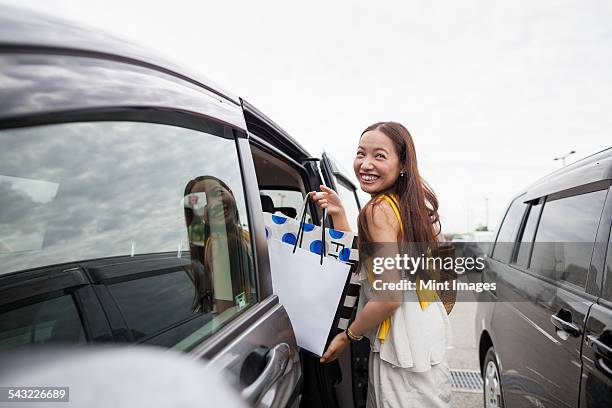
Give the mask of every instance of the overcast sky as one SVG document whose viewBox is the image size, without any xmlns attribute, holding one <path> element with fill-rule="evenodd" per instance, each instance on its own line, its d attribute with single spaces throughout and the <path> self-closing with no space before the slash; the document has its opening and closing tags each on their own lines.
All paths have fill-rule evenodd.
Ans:
<svg viewBox="0 0 612 408">
<path fill-rule="evenodd" d="M 612 1 L 438 1 L 383 2 L 329 1 L 290 2 L 284 1 L 212 1 L 18 0 L 14 4 L 84 22 L 160 51 L 164 55 L 201 73 L 257 106 L 316 156 L 325 150 L 352 174 L 352 164 L 360 132 L 374 121 L 395 120 L 406 125 L 414 136 L 421 172 L 439 196 L 444 231 L 461 232 L 486 222 L 485 198 L 489 203 L 489 224 L 495 228 L 509 199 L 524 186 L 561 166 L 554 158 L 576 149 L 568 163 L 612 145 L 610 134 L 612 126 Z"/>
</svg>

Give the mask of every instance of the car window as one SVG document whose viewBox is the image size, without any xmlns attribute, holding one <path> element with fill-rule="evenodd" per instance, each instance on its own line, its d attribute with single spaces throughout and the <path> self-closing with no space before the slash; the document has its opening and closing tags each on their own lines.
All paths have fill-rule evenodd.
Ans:
<svg viewBox="0 0 612 408">
<path fill-rule="evenodd" d="M 606 195 L 607 189 L 584 194 L 548 201 L 544 205 L 534 244 L 530 265 L 530 269 L 535 273 L 554 279 L 571 283 L 580 287 L 585 286 L 596 234 Z"/>
<path fill-rule="evenodd" d="M 5 312 L 0 312 L 0 351 L 28 344 L 36 344 L 41 345 L 55 343 L 82 343 L 86 341 L 85 334 L 77 308 L 71 295 L 63 295 L 25 305 L 21 305 Z"/>
<path fill-rule="evenodd" d="M 76 262 L 86 265 L 95 261 L 96 275 L 107 288 L 134 336 L 135 341 L 158 334 L 191 318 L 190 334 L 183 329 L 181 341 L 184 348 L 194 345 L 243 309 L 256 302 L 255 280 L 249 227 L 235 140 L 220 137 L 224 131 L 211 126 L 210 133 L 166 125 L 130 122 L 91 122 L 42 126 L 0 131 L 0 274 L 25 271 L 42 266 Z M 149 267 L 152 258 L 176 260 L 167 269 Z M 194 326 L 192 320 L 198 316 L 202 327 Z"/>
<path fill-rule="evenodd" d="M 262 197 L 262 207 L 263 211 L 275 213 L 280 213 L 290 218 L 298 218 L 300 210 L 302 212 L 304 201 L 304 196 L 301 191 L 277 188 L 278 189 L 261 189 L 260 194 Z M 270 197 L 273 208 L 269 205 L 266 206 L 266 197 Z M 310 217 L 306 220 L 311 220 L 309 213 L 306 217 Z"/>
<path fill-rule="evenodd" d="M 358 229 L 357 224 L 357 220 L 359 213 L 359 209 L 354 192 L 354 190 L 349 188 L 343 183 L 339 180 L 336 180 L 337 192 L 342 202 L 345 209 L 347 218 L 352 231 L 356 233 Z"/>
<path fill-rule="evenodd" d="M 609 301 L 612 301 L 612 228 L 610 231 L 608 244 L 607 248 L 605 270 L 605 279 L 603 291 L 603 298 Z"/>
<path fill-rule="evenodd" d="M 517 235 L 527 204 L 522 201 L 520 196 L 513 201 L 506 214 L 500 228 L 494 249 L 492 254 L 492 258 L 504 262 L 509 262 Z"/>
<path fill-rule="evenodd" d="M 522 233 L 515 262 L 517 266 L 524 267 L 524 268 L 528 266 L 533 241 L 537 225 L 543 204 L 539 202 L 538 203 L 531 205 L 529 210 L 529 214 Z"/>
</svg>

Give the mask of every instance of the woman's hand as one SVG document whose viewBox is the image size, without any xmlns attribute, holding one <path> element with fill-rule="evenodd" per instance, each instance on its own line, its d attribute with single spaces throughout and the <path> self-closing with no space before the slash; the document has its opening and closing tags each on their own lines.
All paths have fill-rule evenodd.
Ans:
<svg viewBox="0 0 612 408">
<path fill-rule="evenodd" d="M 336 335 L 323 355 L 320 359 L 320 363 L 327 363 L 336 360 L 342 353 L 349 343 L 348 337 L 345 332 L 343 332 Z"/>
<path fill-rule="evenodd" d="M 335 191 L 323 185 L 320 185 L 321 192 L 316 192 L 314 191 L 309 193 L 311 197 L 318 207 L 322 209 L 327 209 L 327 213 L 331 216 L 334 224 L 334 228 L 338 230 L 347 231 L 351 230 L 347 219 L 344 207 L 340 198 Z"/>
<path fill-rule="evenodd" d="M 323 209 L 327 208 L 328 214 L 333 217 L 334 215 L 344 214 L 344 208 L 341 201 L 339 197 L 335 191 L 321 184 L 321 192 L 309 192 L 313 200 L 319 207 Z"/>
</svg>

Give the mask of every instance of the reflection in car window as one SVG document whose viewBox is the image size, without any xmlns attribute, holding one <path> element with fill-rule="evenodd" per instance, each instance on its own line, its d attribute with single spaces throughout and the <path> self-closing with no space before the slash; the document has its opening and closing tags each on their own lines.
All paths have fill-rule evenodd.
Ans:
<svg viewBox="0 0 612 408">
<path fill-rule="evenodd" d="M 217 317 L 227 320 L 255 301 L 254 270 L 245 202 L 235 141 L 203 132 L 167 125 L 131 122 L 92 122 L 41 126 L 0 131 L 0 274 L 57 264 L 113 258 L 115 265 L 124 265 L 122 282 L 108 283 L 108 287 L 123 313 L 128 325 L 138 338 L 145 337 L 197 313 L 216 323 L 205 332 L 199 327 L 189 326 L 199 333 L 192 343 L 208 335 L 218 326 Z M 141 269 L 140 254 L 163 254 L 164 258 L 185 259 L 190 266 L 153 277 L 145 271 L 133 276 L 132 268 Z M 147 313 L 156 317 L 155 323 L 144 317 Z"/>
<path fill-rule="evenodd" d="M 493 258 L 503 262 L 508 262 L 510 258 L 514 244 L 527 204 L 522 201 L 521 197 L 517 197 L 513 202 L 508 210 L 506 215 L 500 228 L 493 252 L 492 257 Z"/>
<path fill-rule="evenodd" d="M 78 311 L 71 295 L 61 296 L 15 308 L 6 312 L 0 313 L 0 351 L 29 344 L 72 343 L 85 342 L 85 335 Z"/>
<path fill-rule="evenodd" d="M 350 189 L 346 186 L 339 180 L 337 180 L 337 192 L 343 204 L 346 211 L 346 215 L 350 226 L 352 231 L 356 233 L 357 231 L 357 220 L 359 213 L 359 208 L 357 204 L 355 195 L 353 189 Z"/>
<path fill-rule="evenodd" d="M 581 287 L 585 286 L 597 229 L 606 195 L 607 189 L 545 202 L 536 236 L 530 266 L 531 270 L 541 275 L 575 284 Z"/>
</svg>

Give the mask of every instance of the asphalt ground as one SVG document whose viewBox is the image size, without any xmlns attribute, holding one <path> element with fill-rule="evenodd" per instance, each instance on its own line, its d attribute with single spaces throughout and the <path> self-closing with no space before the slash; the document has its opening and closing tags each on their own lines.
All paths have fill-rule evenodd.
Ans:
<svg viewBox="0 0 612 408">
<path fill-rule="evenodd" d="M 448 360 L 451 370 L 479 370 L 478 351 L 475 330 L 475 313 L 477 304 L 474 302 L 457 302 L 449 316 L 452 328 L 453 342 L 454 349 L 449 350 Z M 483 396 L 482 392 L 466 392 L 453 390 L 451 402 L 451 407 L 456 408 L 468 408 L 483 407 Z"/>
</svg>

